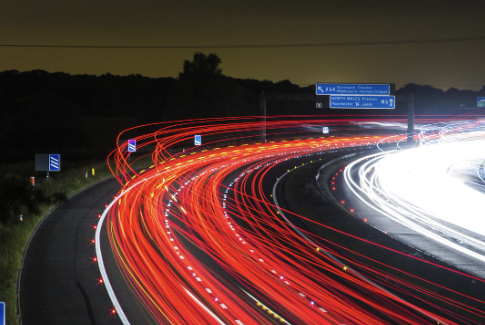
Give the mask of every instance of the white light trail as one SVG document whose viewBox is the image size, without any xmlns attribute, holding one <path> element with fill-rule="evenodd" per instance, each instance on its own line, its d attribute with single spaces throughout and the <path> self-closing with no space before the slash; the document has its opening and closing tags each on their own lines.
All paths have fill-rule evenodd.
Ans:
<svg viewBox="0 0 485 325">
<path fill-rule="evenodd" d="M 348 165 L 345 174 L 346 183 L 359 198 L 374 209 L 397 222 L 428 238 L 481 261 L 485 261 L 485 194 L 483 180 L 483 166 L 485 159 L 485 133 L 483 129 L 483 121 L 434 127 L 430 124 L 421 130 L 421 147 L 409 150 L 388 152 L 363 158 Z M 354 177 L 358 168 L 358 182 Z"/>
</svg>

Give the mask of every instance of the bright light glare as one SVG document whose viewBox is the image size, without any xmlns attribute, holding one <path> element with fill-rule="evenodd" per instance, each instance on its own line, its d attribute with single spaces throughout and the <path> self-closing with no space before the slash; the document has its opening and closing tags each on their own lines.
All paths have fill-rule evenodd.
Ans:
<svg viewBox="0 0 485 325">
<path fill-rule="evenodd" d="M 449 169 L 463 161 L 484 159 L 485 151 L 485 141 L 459 142 L 423 147 L 390 155 L 380 161 L 378 174 L 379 183 L 384 191 L 392 196 L 396 196 L 426 211 L 436 217 L 485 236 L 485 225 L 484 210 L 485 194 L 475 190 L 464 183 L 461 179 L 455 178 L 448 173 Z"/>
<path fill-rule="evenodd" d="M 485 236 L 485 217 L 483 205 L 485 201 L 485 185 L 483 181 L 483 171 L 485 159 L 485 138 L 481 122 L 462 125 L 441 125 L 438 129 L 428 125 L 420 135 L 421 147 L 402 151 L 395 151 L 362 158 L 349 165 L 345 172 L 345 180 L 350 189 L 365 203 L 391 219 L 427 238 L 481 261 L 485 261 L 485 244 L 482 237 Z M 354 169 L 358 169 L 359 181 L 354 178 Z"/>
</svg>

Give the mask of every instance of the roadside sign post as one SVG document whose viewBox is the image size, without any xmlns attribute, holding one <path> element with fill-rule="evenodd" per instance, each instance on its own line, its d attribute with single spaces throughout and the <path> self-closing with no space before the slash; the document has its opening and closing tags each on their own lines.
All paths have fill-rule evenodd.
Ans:
<svg viewBox="0 0 485 325">
<path fill-rule="evenodd" d="M 407 133 L 408 137 L 407 139 L 407 143 L 413 144 L 414 142 L 414 113 L 415 115 L 414 108 L 414 96 L 409 94 L 408 99 L 408 124 Z"/>
<path fill-rule="evenodd" d="M 49 176 L 49 171 L 58 172 L 60 171 L 60 154 L 49 154 L 49 168 L 47 172 L 47 179 Z"/>
<path fill-rule="evenodd" d="M 316 108 L 347 109 L 361 110 L 370 109 L 396 109 L 395 84 L 368 84 L 352 83 L 348 84 L 338 83 L 316 83 L 315 88 L 315 100 Z M 401 103 L 408 103 L 408 143 L 414 144 L 414 95 L 398 95 L 397 100 Z M 478 97 L 477 102 L 477 107 L 485 107 L 485 97 Z"/>
<path fill-rule="evenodd" d="M 201 141 L 201 135 L 195 135 L 194 138 L 194 145 L 196 146 L 200 146 L 202 144 Z"/>
<path fill-rule="evenodd" d="M 60 154 L 35 154 L 35 171 L 46 171 L 47 173 L 47 180 L 49 177 L 49 172 L 53 171 L 54 172 L 59 172 L 61 169 L 61 158 Z"/>
<path fill-rule="evenodd" d="M 49 171 L 59 172 L 60 170 L 60 154 L 49 154 Z"/>
<path fill-rule="evenodd" d="M 395 84 L 365 84 L 353 83 L 349 84 L 331 83 L 317 83 L 315 89 L 316 108 L 349 109 L 395 109 L 395 98 L 394 94 L 395 88 Z"/>
<path fill-rule="evenodd" d="M 136 139 L 129 139 L 128 142 L 128 152 L 136 152 Z"/>
</svg>

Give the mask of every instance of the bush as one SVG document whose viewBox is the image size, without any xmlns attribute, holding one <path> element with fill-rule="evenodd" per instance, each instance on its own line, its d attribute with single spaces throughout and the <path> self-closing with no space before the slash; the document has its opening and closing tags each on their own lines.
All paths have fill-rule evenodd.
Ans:
<svg viewBox="0 0 485 325">
<path fill-rule="evenodd" d="M 25 246 L 37 225 L 50 208 L 66 200 L 72 195 L 83 188 L 95 182 L 112 176 L 105 162 L 92 163 L 88 166 L 65 168 L 62 173 L 53 175 L 48 179 L 41 179 L 37 181 L 35 187 L 31 186 L 29 179 L 26 175 L 30 174 L 33 166 L 28 166 L 20 177 L 22 171 L 21 167 L 14 169 L 17 173 L 7 173 L 0 177 L 0 300 L 5 301 L 7 308 L 7 324 L 19 324 L 17 313 L 17 285 L 19 270 Z M 96 176 L 85 177 L 85 173 L 92 168 L 96 168 Z M 20 213 L 24 215 L 23 222 L 19 220 Z M 2 170 L 13 170 L 10 165 Z"/>
<path fill-rule="evenodd" d="M 30 207 L 34 208 L 35 206 L 32 201 L 32 187 L 27 179 L 25 179 L 20 176 L 9 173 L 0 179 L 0 222 L 7 223 L 18 217 L 18 216 Z"/>
</svg>

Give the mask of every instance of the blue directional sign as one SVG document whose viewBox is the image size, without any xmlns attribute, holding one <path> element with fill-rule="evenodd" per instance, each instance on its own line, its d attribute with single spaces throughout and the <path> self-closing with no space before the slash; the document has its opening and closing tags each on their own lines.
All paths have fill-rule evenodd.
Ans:
<svg viewBox="0 0 485 325">
<path fill-rule="evenodd" d="M 136 140 L 134 139 L 129 139 L 128 142 L 128 152 L 136 152 Z"/>
<path fill-rule="evenodd" d="M 477 107 L 485 107 L 485 97 L 478 97 L 477 100 Z"/>
<path fill-rule="evenodd" d="M 390 84 L 338 84 L 316 83 L 316 95 L 365 95 L 382 96 L 386 96 L 390 95 Z"/>
<path fill-rule="evenodd" d="M 349 109 L 395 109 L 395 96 L 330 96 L 330 108 Z"/>
<path fill-rule="evenodd" d="M 6 306 L 5 302 L 0 302 L 0 325 L 5 325 L 6 323 Z"/>
<path fill-rule="evenodd" d="M 53 171 L 56 172 L 60 171 L 60 154 L 49 154 L 49 171 Z"/>
<path fill-rule="evenodd" d="M 202 144 L 201 141 L 201 135 L 195 135 L 194 140 L 194 145 L 198 146 Z"/>
</svg>

